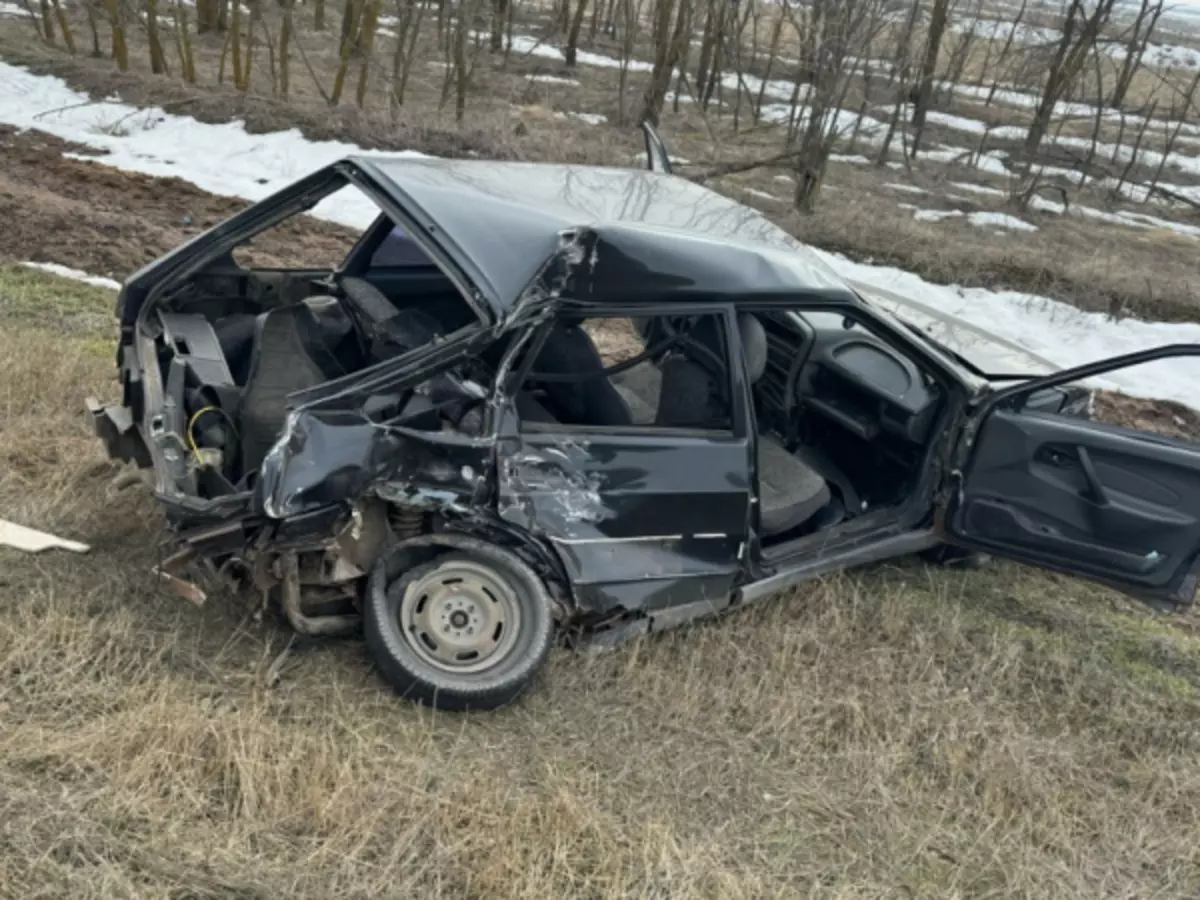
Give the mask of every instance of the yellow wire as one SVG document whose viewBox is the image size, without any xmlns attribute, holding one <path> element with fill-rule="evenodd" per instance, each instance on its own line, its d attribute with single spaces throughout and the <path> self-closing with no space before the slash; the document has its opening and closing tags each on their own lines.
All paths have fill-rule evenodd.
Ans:
<svg viewBox="0 0 1200 900">
<path fill-rule="evenodd" d="M 236 426 L 228 413 L 219 407 L 210 405 L 197 410 L 190 418 L 185 429 L 187 441 L 189 446 L 198 462 L 199 460 L 199 448 L 194 438 L 193 432 L 194 426 L 199 417 L 206 412 L 216 412 L 225 418 L 234 432 L 234 436 L 237 436 Z"/>
</svg>

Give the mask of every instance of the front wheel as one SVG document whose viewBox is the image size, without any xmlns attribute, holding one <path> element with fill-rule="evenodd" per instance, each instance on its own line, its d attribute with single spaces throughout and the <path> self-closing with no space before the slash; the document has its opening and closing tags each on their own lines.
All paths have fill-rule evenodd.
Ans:
<svg viewBox="0 0 1200 900">
<path fill-rule="evenodd" d="M 514 700 L 532 681 L 548 655 L 553 636 L 553 604 L 538 576 L 518 562 L 507 564 L 502 553 L 450 552 L 409 570 L 383 590 L 370 590 L 364 612 L 364 630 L 368 649 L 385 679 L 398 693 L 423 704 L 446 710 L 493 709 Z"/>
</svg>

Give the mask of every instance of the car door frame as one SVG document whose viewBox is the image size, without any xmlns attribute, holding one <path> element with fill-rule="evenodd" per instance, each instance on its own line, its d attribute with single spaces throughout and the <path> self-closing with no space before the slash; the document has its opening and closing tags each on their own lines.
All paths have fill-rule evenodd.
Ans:
<svg viewBox="0 0 1200 900">
<path fill-rule="evenodd" d="M 565 425 L 558 429 L 523 430 L 514 400 L 561 308 L 545 314 L 545 319 L 533 327 L 528 348 L 510 374 L 502 371 L 497 379 L 496 463 L 497 511 L 501 519 L 550 545 L 561 564 L 581 612 L 597 617 L 645 611 L 658 628 L 673 617 L 688 619 L 718 612 L 730 604 L 747 571 L 752 511 L 751 419 L 746 403 L 744 366 L 733 328 L 734 304 L 723 300 L 629 305 L 591 305 L 571 312 L 585 318 L 715 314 L 721 317 L 730 352 L 731 430 L 722 432 L 640 425 L 621 427 Z M 549 503 L 538 504 L 536 495 L 549 496 L 555 481 L 567 500 L 573 494 L 599 517 L 605 516 L 604 484 L 588 480 L 593 451 L 606 443 L 631 445 L 628 476 L 634 475 L 638 444 L 649 453 L 671 454 L 671 441 L 687 443 L 681 452 L 695 456 L 709 447 L 720 448 L 727 462 L 721 476 L 731 478 L 729 494 L 746 498 L 739 512 L 724 521 L 721 531 L 696 528 L 683 519 L 654 534 L 613 534 L 596 527 L 619 521 L 624 531 L 636 530 L 632 514 L 588 521 L 587 511 L 567 527 Z M 547 473 L 545 481 L 532 490 L 522 465 Z M 669 478 L 669 461 L 640 472 Z M 599 469 L 619 459 L 604 460 Z"/>
<path fill-rule="evenodd" d="M 1173 572 L 1162 586 L 1147 587 L 1130 579 L 1096 572 L 1080 562 L 1045 555 L 974 538 L 964 528 L 965 504 L 972 463 L 978 458 L 985 424 L 992 415 L 1003 408 L 1048 419 L 1059 414 L 1027 411 L 1024 404 L 1014 404 L 1039 392 L 1120 369 L 1165 359 L 1200 356 L 1200 344 L 1173 344 L 1105 359 L 1026 381 L 989 394 L 971 408 L 960 432 L 937 517 L 940 531 L 948 543 L 1103 584 L 1159 609 L 1176 609 L 1190 604 L 1200 581 L 1200 553 L 1181 559 Z M 1188 452 L 1187 442 L 1065 415 L 1065 420 L 1075 427 L 1122 437 L 1126 433 L 1131 441 L 1143 441 L 1148 445 Z M 1098 483 L 1089 463 L 1081 459 L 1085 480 L 1094 488 Z M 1193 451 L 1200 463 L 1200 444 Z M 1096 501 L 1104 501 L 1103 494 Z"/>
</svg>

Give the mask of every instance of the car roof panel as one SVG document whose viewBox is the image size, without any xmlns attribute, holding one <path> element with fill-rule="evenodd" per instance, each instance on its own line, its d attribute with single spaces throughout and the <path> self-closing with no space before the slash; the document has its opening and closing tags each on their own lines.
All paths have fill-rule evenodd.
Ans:
<svg viewBox="0 0 1200 900">
<path fill-rule="evenodd" d="M 591 166 L 400 157 L 372 157 L 353 160 L 395 193 L 398 202 L 421 213 L 442 232 L 447 249 L 467 257 L 501 316 L 511 309 L 539 270 L 559 250 L 562 233 L 581 229 L 598 235 L 591 264 L 595 288 L 608 302 L 640 285 L 651 289 L 657 300 L 676 294 L 716 293 L 741 294 L 843 290 L 852 302 L 854 293 L 815 253 L 753 209 L 681 177 L 646 171 Z"/>
</svg>

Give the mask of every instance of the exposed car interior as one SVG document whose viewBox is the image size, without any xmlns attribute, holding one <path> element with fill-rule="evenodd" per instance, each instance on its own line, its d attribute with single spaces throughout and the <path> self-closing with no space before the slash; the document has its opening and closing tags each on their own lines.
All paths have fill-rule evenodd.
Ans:
<svg viewBox="0 0 1200 900">
<path fill-rule="evenodd" d="M 172 475 L 186 494 L 208 499 L 251 490 L 264 458 L 284 430 L 290 396 L 444 338 L 477 319 L 455 285 L 402 230 L 380 215 L 336 271 L 251 267 L 230 252 L 159 299 L 147 324 L 155 337 L 164 397 L 162 432 L 183 446 Z M 739 315 L 738 329 L 758 425 L 757 461 L 763 543 L 783 543 L 902 500 L 918 476 L 930 430 L 942 403 L 938 384 L 871 332 L 835 313 L 772 311 Z M 531 377 L 515 395 L 521 421 L 540 425 L 645 426 L 696 429 L 728 428 L 731 416 L 729 354 L 720 318 L 710 315 L 632 320 L 623 361 L 615 365 L 602 354 L 582 317 L 559 317 L 537 353 Z M 430 429 L 459 426 L 465 408 L 412 395 L 387 418 Z M 486 384 L 505 348 L 495 345 L 464 374 Z"/>
<path fill-rule="evenodd" d="M 382 217 L 364 235 L 339 271 L 251 268 L 227 253 L 158 301 L 145 327 L 155 336 L 164 396 L 163 433 L 177 437 L 185 452 L 175 470 L 176 484 L 186 493 L 205 499 L 250 490 L 265 456 L 284 430 L 289 396 L 438 340 L 478 319 L 455 286 L 402 231 Z M 438 428 L 437 415 L 426 402 L 420 413 L 434 413 L 431 427 Z"/>
<path fill-rule="evenodd" d="M 942 391 L 933 378 L 864 327 L 834 312 L 775 311 L 738 315 L 738 330 L 758 426 L 757 458 L 763 544 L 779 544 L 903 501 L 919 476 L 932 429 L 942 405 Z M 533 390 L 518 398 L 521 416 L 529 422 L 617 427 L 650 425 L 689 429 L 727 428 L 729 417 L 729 379 L 722 331 L 715 316 L 661 317 L 635 322 L 642 350 L 624 363 L 607 363 L 592 337 L 614 320 L 593 320 L 581 328 L 577 320 L 560 320 L 534 364 Z"/>
</svg>

